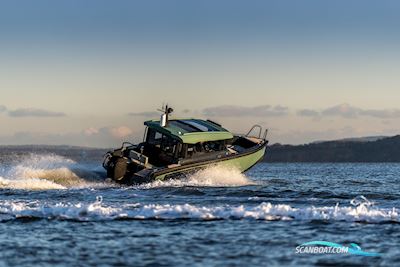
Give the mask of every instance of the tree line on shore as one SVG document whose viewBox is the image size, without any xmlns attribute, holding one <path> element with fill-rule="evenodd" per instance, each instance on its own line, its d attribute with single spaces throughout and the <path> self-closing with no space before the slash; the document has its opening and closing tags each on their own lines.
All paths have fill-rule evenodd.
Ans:
<svg viewBox="0 0 400 267">
<path fill-rule="evenodd" d="M 400 162 L 400 135 L 389 137 L 373 141 L 368 141 L 364 142 L 358 141 L 345 141 L 341 140 L 337 141 L 331 141 L 301 145 L 287 145 L 275 144 L 268 147 L 264 161 L 271 162 Z"/>
</svg>

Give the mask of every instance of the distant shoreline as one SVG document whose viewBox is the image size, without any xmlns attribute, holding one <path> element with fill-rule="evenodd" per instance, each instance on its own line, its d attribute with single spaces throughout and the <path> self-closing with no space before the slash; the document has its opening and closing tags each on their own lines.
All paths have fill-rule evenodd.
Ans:
<svg viewBox="0 0 400 267">
<path fill-rule="evenodd" d="M 396 136 L 383 138 L 374 141 L 344 140 L 321 142 L 302 145 L 287 145 L 275 144 L 268 147 L 264 161 L 265 162 L 293 162 L 338 163 L 395 163 L 400 162 L 400 135 Z"/>
</svg>

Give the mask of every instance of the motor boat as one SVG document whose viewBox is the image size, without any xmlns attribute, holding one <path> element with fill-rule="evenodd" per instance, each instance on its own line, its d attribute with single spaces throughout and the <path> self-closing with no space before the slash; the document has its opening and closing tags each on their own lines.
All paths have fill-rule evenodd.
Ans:
<svg viewBox="0 0 400 267">
<path fill-rule="evenodd" d="M 134 184 L 151 182 L 156 180 L 179 179 L 211 166 L 218 166 L 237 169 L 243 173 L 263 159 L 268 142 L 266 138 L 268 131 L 264 131 L 260 125 L 254 125 L 246 135 L 236 135 L 230 132 L 214 121 L 193 118 L 181 119 L 169 118 L 174 109 L 166 106 L 162 110 L 161 119 L 145 121 L 145 132 L 142 144 L 133 144 L 125 141 L 120 148 L 107 152 L 104 158 L 103 166 L 107 172 L 107 177 L 119 183 L 128 184 Z"/>
</svg>

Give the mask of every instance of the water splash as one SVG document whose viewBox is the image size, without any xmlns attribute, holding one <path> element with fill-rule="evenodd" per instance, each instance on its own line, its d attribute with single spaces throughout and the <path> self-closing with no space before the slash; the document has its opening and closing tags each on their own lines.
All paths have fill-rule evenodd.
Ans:
<svg viewBox="0 0 400 267">
<path fill-rule="evenodd" d="M 367 207 L 373 206 L 375 203 L 370 201 L 365 197 L 361 195 L 356 197 L 350 201 L 350 204 L 356 207 L 364 206 Z"/>
<path fill-rule="evenodd" d="M 114 183 L 110 183 L 104 182 L 104 177 L 102 177 L 95 171 L 93 166 L 89 166 L 78 163 L 70 159 L 54 154 L 47 154 L 43 155 L 37 154 L 31 154 L 14 160 L 14 164 L 6 170 L 0 171 L 0 188 L 35 190 L 60 189 L 87 187 L 104 187 L 119 186 Z M 214 166 L 200 171 L 186 178 L 182 179 L 163 181 L 155 181 L 151 183 L 138 186 L 135 188 L 144 189 L 163 187 L 206 186 L 215 187 L 238 186 L 253 185 L 254 183 L 238 170 L 234 168 L 226 168 Z"/>
<path fill-rule="evenodd" d="M 7 189 L 31 190 L 39 190 L 60 189 L 67 189 L 66 187 L 51 181 L 43 179 L 32 178 L 26 179 L 8 179 L 1 177 L 0 178 L 0 188 Z"/>
<path fill-rule="evenodd" d="M 227 168 L 216 166 L 213 167 L 207 168 L 196 173 L 189 177 L 189 181 L 194 184 L 212 186 L 240 186 L 251 185 L 256 184 L 250 180 L 242 173 L 238 169 L 234 168 Z"/>
<path fill-rule="evenodd" d="M 14 189 L 33 190 L 63 189 L 79 187 L 96 186 L 104 186 L 104 183 L 99 183 L 100 176 L 88 166 L 78 163 L 72 160 L 58 155 L 52 154 L 39 155 L 37 154 L 30 154 L 30 155 L 14 159 L 14 163 L 6 169 L 3 169 L 0 173 L 0 188 Z"/>
<path fill-rule="evenodd" d="M 166 204 L 147 204 L 133 203 L 115 206 L 105 204 L 102 197 L 97 197 L 95 202 L 86 204 L 82 203 L 60 203 L 54 204 L 42 203 L 38 201 L 31 202 L 17 201 L 0 201 L 0 221 L 11 220 L 22 218 L 75 220 L 78 221 L 100 221 L 126 219 L 137 220 L 158 219 L 162 220 L 169 219 L 177 220 L 181 219 L 208 220 L 240 220 L 247 219 L 268 221 L 287 220 L 309 221 L 313 220 L 330 222 L 335 221 L 339 221 L 373 223 L 383 223 L 391 222 L 400 223 L 400 216 L 397 208 L 387 209 L 370 207 L 366 209 L 352 206 L 316 207 L 312 206 L 308 207 L 293 207 L 289 205 L 266 203 L 262 203 L 256 206 L 248 206 L 244 205 L 234 206 L 229 205 L 219 206 L 201 206 L 189 204 L 180 204 L 176 205 Z"/>
<path fill-rule="evenodd" d="M 217 166 L 213 166 L 208 168 L 201 170 L 193 174 L 186 178 L 181 179 L 177 179 L 162 181 L 155 181 L 151 183 L 138 186 L 138 188 L 142 189 L 146 189 L 162 187 L 180 187 L 189 186 L 212 187 L 226 187 L 239 186 L 254 185 L 255 183 L 249 179 L 236 168 L 229 168 Z"/>
</svg>

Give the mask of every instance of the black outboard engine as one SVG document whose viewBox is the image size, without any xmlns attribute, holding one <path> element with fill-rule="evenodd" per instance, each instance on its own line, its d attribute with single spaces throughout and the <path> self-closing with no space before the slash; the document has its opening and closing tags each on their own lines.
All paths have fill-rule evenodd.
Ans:
<svg viewBox="0 0 400 267">
<path fill-rule="evenodd" d="M 108 178 L 112 178 L 115 181 L 119 182 L 123 182 L 124 179 L 128 177 L 130 172 L 137 171 L 137 168 L 132 168 L 132 161 L 130 158 L 130 151 L 136 148 L 137 146 L 127 142 L 124 142 L 120 148 L 113 151 L 110 151 L 105 154 L 103 163 L 103 167 L 106 169 Z"/>
</svg>

